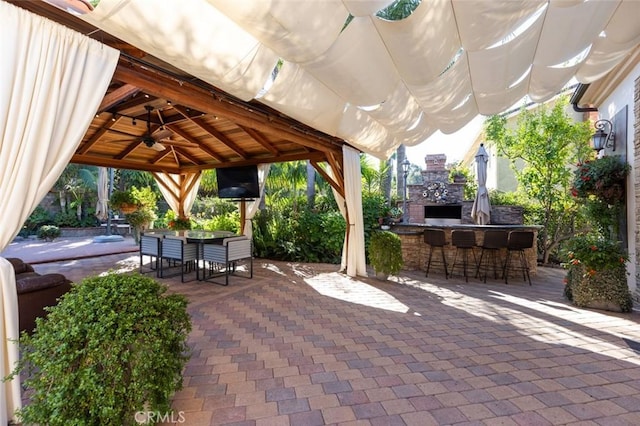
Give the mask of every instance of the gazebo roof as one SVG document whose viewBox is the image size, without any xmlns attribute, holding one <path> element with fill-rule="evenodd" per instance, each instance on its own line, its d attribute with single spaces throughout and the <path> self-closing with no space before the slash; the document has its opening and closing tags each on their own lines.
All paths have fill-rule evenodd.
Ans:
<svg viewBox="0 0 640 426">
<path fill-rule="evenodd" d="M 326 161 L 340 171 L 343 140 L 323 133 L 255 101 L 243 101 L 170 65 L 102 31 L 68 13 L 42 1 L 9 1 L 19 6 L 90 36 L 123 52 L 108 90 L 98 111 L 71 161 L 75 163 L 158 172 L 180 173 L 224 167 L 299 160 L 309 160 L 315 163 Z M 149 140 L 147 121 L 152 132 Z"/>
</svg>

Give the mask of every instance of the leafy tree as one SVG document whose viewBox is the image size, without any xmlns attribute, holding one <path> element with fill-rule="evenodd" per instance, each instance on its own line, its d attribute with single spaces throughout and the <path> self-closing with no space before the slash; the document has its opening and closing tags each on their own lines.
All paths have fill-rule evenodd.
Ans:
<svg viewBox="0 0 640 426">
<path fill-rule="evenodd" d="M 58 192 L 61 210 L 61 214 L 71 216 L 70 208 L 74 210 L 75 220 L 78 222 L 82 220 L 83 212 L 83 206 L 94 201 L 97 196 L 97 188 L 96 184 L 97 178 L 97 167 L 93 166 L 81 166 L 70 162 L 65 168 L 63 172 L 54 185 L 53 190 Z"/>
<path fill-rule="evenodd" d="M 376 15 L 381 18 L 388 20 L 400 20 L 405 18 L 409 16 L 418 6 L 422 0 L 397 0 L 391 4 L 384 9 L 380 10 Z"/>
<path fill-rule="evenodd" d="M 494 141 L 500 155 L 509 159 L 521 189 L 540 205 L 541 212 L 540 223 L 543 227 L 538 237 L 543 262 L 547 264 L 551 252 L 557 250 L 558 244 L 572 236 L 575 230 L 578 205 L 570 194 L 572 172 L 569 166 L 586 158 L 591 151 L 588 143 L 590 131 L 588 122 L 574 123 L 565 112 L 568 102 L 566 97 L 562 97 L 550 110 L 543 105 L 533 110 L 522 109 L 513 128 L 508 127 L 507 117 L 498 115 L 490 117 L 485 124 L 485 131 L 488 140 Z M 516 167 L 516 160 L 522 160 L 525 166 L 521 168 Z"/>
</svg>

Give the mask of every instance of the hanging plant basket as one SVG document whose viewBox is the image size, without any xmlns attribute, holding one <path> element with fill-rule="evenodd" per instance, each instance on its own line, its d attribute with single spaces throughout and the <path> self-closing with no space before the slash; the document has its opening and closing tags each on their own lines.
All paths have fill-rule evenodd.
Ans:
<svg viewBox="0 0 640 426">
<path fill-rule="evenodd" d="M 123 203 L 125 204 L 121 204 L 120 207 L 121 212 L 125 214 L 129 214 L 134 212 L 138 210 L 139 206 L 135 204 L 131 204 Z"/>
</svg>

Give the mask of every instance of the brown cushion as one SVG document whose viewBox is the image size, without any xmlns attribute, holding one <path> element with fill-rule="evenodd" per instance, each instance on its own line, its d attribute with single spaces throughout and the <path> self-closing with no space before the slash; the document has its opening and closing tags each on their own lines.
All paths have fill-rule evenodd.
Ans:
<svg viewBox="0 0 640 426">
<path fill-rule="evenodd" d="M 64 275 L 55 273 L 28 277 L 18 280 L 16 283 L 17 293 L 20 294 L 28 293 L 68 283 Z"/>
<path fill-rule="evenodd" d="M 32 272 L 34 271 L 33 267 L 29 264 L 22 261 L 24 260 L 17 258 L 7 258 L 7 259 L 12 265 L 14 269 L 16 275 L 19 274 L 27 272 Z"/>
</svg>

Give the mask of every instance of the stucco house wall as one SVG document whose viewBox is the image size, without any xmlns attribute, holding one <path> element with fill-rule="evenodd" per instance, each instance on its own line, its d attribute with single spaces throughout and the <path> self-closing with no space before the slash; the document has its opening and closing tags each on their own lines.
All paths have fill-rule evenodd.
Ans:
<svg viewBox="0 0 640 426">
<path fill-rule="evenodd" d="M 624 131 L 616 131 L 616 151 L 612 152 L 612 148 L 607 148 L 603 151 L 604 155 L 621 155 L 632 165 L 632 170 L 627 182 L 627 207 L 626 214 L 628 251 L 630 260 L 627 265 L 629 287 L 633 294 L 636 302 L 640 302 L 640 271 L 637 266 L 640 261 L 640 254 L 637 249 L 640 245 L 640 236 L 637 231 L 640 227 L 640 172 L 640 112 L 640 62 L 628 75 L 598 106 L 598 118 L 605 118 L 612 121 L 621 120 L 626 115 L 626 136 Z"/>
</svg>

